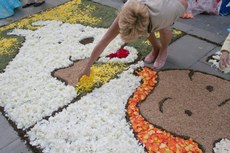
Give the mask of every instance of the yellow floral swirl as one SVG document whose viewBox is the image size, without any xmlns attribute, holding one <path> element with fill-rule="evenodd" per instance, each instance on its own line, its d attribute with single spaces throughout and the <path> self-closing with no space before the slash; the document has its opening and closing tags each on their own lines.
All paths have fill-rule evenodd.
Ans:
<svg viewBox="0 0 230 153">
<path fill-rule="evenodd" d="M 76 86 L 76 90 L 78 94 L 90 92 L 94 87 L 98 87 L 107 82 L 111 79 L 115 77 L 118 73 L 120 73 L 126 69 L 127 69 L 127 66 L 125 64 L 121 63 L 104 63 L 106 64 L 93 65 L 91 68 L 90 76 L 83 76 L 80 80 L 79 85 Z"/>
</svg>

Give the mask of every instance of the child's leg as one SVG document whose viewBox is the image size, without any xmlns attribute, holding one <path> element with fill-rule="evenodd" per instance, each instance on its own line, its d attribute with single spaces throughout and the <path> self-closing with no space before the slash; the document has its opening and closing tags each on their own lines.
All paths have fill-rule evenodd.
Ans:
<svg viewBox="0 0 230 153">
<path fill-rule="evenodd" d="M 172 36 L 172 34 L 171 27 L 169 27 L 164 29 L 163 29 L 159 31 L 160 33 L 161 48 L 159 52 L 155 62 L 154 63 L 153 67 L 159 69 L 164 66 L 165 63 L 167 58 L 167 52 L 168 46 L 171 40 Z"/>
<path fill-rule="evenodd" d="M 161 47 L 160 44 L 154 34 L 155 33 L 151 33 L 149 37 L 148 38 L 148 39 L 152 46 L 152 51 L 146 56 L 144 60 L 146 63 L 150 63 L 154 62 L 154 61 L 158 55 L 159 52 Z"/>
</svg>

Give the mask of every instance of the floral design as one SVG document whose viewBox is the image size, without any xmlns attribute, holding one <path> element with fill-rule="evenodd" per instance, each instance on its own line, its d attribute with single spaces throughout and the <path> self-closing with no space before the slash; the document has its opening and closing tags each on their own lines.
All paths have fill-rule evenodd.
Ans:
<svg viewBox="0 0 230 153">
<path fill-rule="evenodd" d="M 44 117 L 49 116 L 51 113 L 68 104 L 77 96 L 76 89 L 71 86 L 67 86 L 62 82 L 51 76 L 51 73 L 56 69 L 66 67 L 70 65 L 77 60 L 88 58 L 95 45 L 99 40 L 106 29 L 100 28 L 94 28 L 77 24 L 71 24 L 54 21 L 41 21 L 34 23 L 34 25 L 44 26 L 35 31 L 17 29 L 13 30 L 10 34 L 25 36 L 25 42 L 17 55 L 11 63 L 6 67 L 5 72 L 0 74 L 1 79 L 5 81 L 0 82 L 1 89 L 0 96 L 0 106 L 4 107 L 4 110 L 10 119 L 15 122 L 19 129 L 26 129 L 31 126 Z M 105 50 L 101 56 L 104 57 L 114 51 L 119 49 L 122 43 L 121 39 L 118 36 Z M 130 47 L 130 55 L 126 58 L 122 59 L 122 61 L 127 61 L 134 62 L 137 52 L 134 48 Z M 80 39 L 92 37 L 96 40 L 92 43 L 86 45 L 80 44 Z M 72 60 L 69 60 L 70 56 Z"/>
<path fill-rule="evenodd" d="M 137 106 L 137 105 L 145 99 L 147 95 L 151 94 L 150 93 L 154 88 L 157 82 L 157 80 L 156 82 L 157 76 L 156 72 L 148 68 L 143 68 L 143 70 L 135 72 L 143 79 L 143 82 L 137 89 L 129 100 L 128 103 L 128 113 L 130 121 L 132 125 L 133 130 L 137 133 L 137 137 L 139 141 L 143 143 L 149 153 L 157 153 L 155 152 L 164 153 L 173 153 L 178 152 L 183 153 L 192 152 L 196 153 L 200 153 L 203 152 L 199 149 L 198 144 L 194 143 L 192 139 L 186 140 L 182 139 L 178 137 L 175 137 L 168 132 L 167 132 L 155 127 L 145 120 L 141 115 Z"/>
<path fill-rule="evenodd" d="M 88 58 L 91 51 L 94 46 L 106 29 L 84 26 L 74 23 L 80 23 L 94 26 L 99 23 L 102 19 L 93 17 L 92 13 L 96 8 L 91 5 L 84 5 L 81 0 L 73 0 L 63 5 L 47 11 L 34 15 L 30 17 L 0 28 L 0 34 L 7 31 L 14 29 L 11 33 L 17 35 L 24 36 L 26 40 L 15 59 L 7 66 L 4 73 L 0 73 L 1 82 L 0 103 L 9 119 L 15 122 L 17 127 L 25 130 L 29 127 L 35 124 L 27 133 L 32 145 L 40 147 L 45 152 L 49 153 L 92 152 L 122 152 L 143 153 L 145 147 L 148 152 L 161 152 L 165 153 L 178 152 L 201 152 L 196 143 L 191 139 L 185 140 L 172 136 L 170 133 L 155 127 L 149 123 L 140 115 L 137 106 L 155 87 L 157 76 L 156 72 L 148 68 L 144 68 L 135 72 L 140 76 L 133 76 L 134 70 L 143 66 L 142 62 L 132 65 L 128 68 L 124 63 L 133 63 L 137 58 L 138 51 L 131 47 L 124 47 L 129 50 L 129 54 L 123 58 L 114 58 L 110 59 L 107 55 L 111 54 L 123 44 L 119 38 L 114 40 L 103 53 L 98 61 L 106 64 L 102 65 L 94 65 L 92 69 L 92 76 L 88 78 L 83 78 L 80 85 L 75 88 L 68 86 L 54 78 L 50 75 L 54 69 L 65 67 L 73 63 L 67 59 L 78 60 Z M 0 55 L 9 54 L 12 46 L 18 45 L 19 41 L 15 38 L 4 38 L 0 40 Z M 225 139 L 217 144 L 213 151 L 220 153 L 223 149 L 228 151 L 229 140 Z M 79 40 L 88 37 L 94 37 L 96 41 L 91 44 L 86 46 L 79 44 Z M 73 99 L 77 97 L 76 89 L 79 93 L 92 91 L 75 103 L 69 104 Z M 127 110 L 133 130 L 130 127 L 126 120 L 125 106 L 129 98 L 129 105 Z M 51 116 L 53 112 L 67 105 L 66 109 Z M 180 35 L 181 31 L 173 30 L 173 35 Z M 100 88 L 92 89 L 99 84 L 103 84 Z M 133 129 L 137 135 L 138 141 L 134 137 Z M 112 64 L 106 62 L 122 62 L 118 64 Z M 47 116 L 50 117 L 48 120 L 42 119 Z M 142 77 L 143 83 L 139 85 Z M 159 32 L 155 35 L 159 38 Z M 113 79 L 108 82 L 109 78 Z"/>
<path fill-rule="evenodd" d="M 125 58 L 129 55 L 129 51 L 125 49 L 121 48 L 123 49 L 119 49 L 117 52 L 109 54 L 109 55 L 106 56 L 110 58 L 116 58 L 114 57 L 121 58 Z"/>
<path fill-rule="evenodd" d="M 23 29 L 36 30 L 42 27 L 42 25 L 34 25 L 33 23 L 37 21 L 51 20 L 69 23 L 80 23 L 82 24 L 94 26 L 100 24 L 102 20 L 98 17 L 94 17 L 92 13 L 96 10 L 95 6 L 90 3 L 84 3 L 87 1 L 83 0 L 72 0 L 60 6 L 59 6 L 52 9 L 49 9 L 40 13 L 38 13 L 23 19 L 2 27 L 0 27 L 0 37 L 4 38 L 4 40 L 0 41 L 0 58 L 4 59 L 4 60 L 0 62 L 0 71 L 5 68 L 5 67 L 8 63 L 12 57 L 14 57 L 17 53 L 19 49 L 19 44 L 21 44 L 21 41 L 17 40 L 17 42 L 16 43 L 15 38 L 10 38 L 5 34 L 8 32 L 12 30 L 13 29 Z M 16 39 L 21 39 L 22 38 L 18 38 Z M 12 42 L 14 41 L 15 43 Z"/>
<path fill-rule="evenodd" d="M 7 55 L 11 54 L 10 50 L 13 46 L 18 45 L 18 42 L 16 38 L 12 38 L 6 39 L 7 38 L 3 38 L 1 39 L 0 40 L 0 55 L 4 55 L 7 54 Z"/>
<path fill-rule="evenodd" d="M 28 133 L 29 138 L 32 145 L 40 147 L 44 153 L 65 153 L 78 152 L 85 153 L 89 152 L 98 153 L 123 153 L 128 151 L 134 153 L 145 153 L 143 146 L 135 139 L 133 132 L 130 128 L 130 126 L 126 119 L 126 111 L 125 107 L 128 99 L 139 85 L 141 80 L 140 77 L 133 75 L 133 71 L 138 67 L 143 66 L 143 62 L 138 64 L 130 66 L 128 70 L 123 72 L 116 78 L 96 89 L 84 96 L 78 101 L 70 105 L 66 109 L 47 120 L 43 120 L 35 125 Z"/>
<path fill-rule="evenodd" d="M 16 22 L 0 28 L 0 31 L 3 31 L 15 28 L 22 29 L 26 29 L 35 30 L 41 27 L 39 26 L 33 26 L 32 23 L 37 21 L 44 20 L 42 21 L 48 20 L 52 20 L 70 23 L 79 23 L 92 25 L 96 25 L 101 20 L 98 18 L 96 18 L 92 16 L 92 12 L 94 11 L 95 7 L 91 5 L 88 5 L 82 4 L 81 0 L 71 0 L 71 1 L 59 6 L 49 10 L 36 14 L 33 15 L 28 18 L 26 18 Z"/>
<path fill-rule="evenodd" d="M 76 86 L 76 89 L 78 94 L 90 92 L 94 87 L 98 87 L 102 85 L 103 84 L 107 83 L 110 79 L 115 77 L 118 73 L 120 73 L 126 69 L 127 69 L 126 65 L 122 63 L 104 63 L 106 64 L 93 65 L 91 68 L 90 76 L 83 76 L 80 80 L 80 84 Z"/>
</svg>

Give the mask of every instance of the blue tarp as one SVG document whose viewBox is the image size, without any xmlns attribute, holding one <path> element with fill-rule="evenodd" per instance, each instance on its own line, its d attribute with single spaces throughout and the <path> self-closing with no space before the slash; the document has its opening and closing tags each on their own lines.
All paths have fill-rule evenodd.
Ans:
<svg viewBox="0 0 230 153">
<path fill-rule="evenodd" d="M 14 14 L 14 9 L 21 6 L 22 5 L 20 1 L 18 0 L 0 0 L 0 19 L 9 17 L 10 16 Z"/>
</svg>

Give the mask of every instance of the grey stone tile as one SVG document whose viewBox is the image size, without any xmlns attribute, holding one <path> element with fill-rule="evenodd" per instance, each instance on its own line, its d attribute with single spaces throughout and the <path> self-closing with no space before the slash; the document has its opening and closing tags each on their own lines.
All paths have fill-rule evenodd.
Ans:
<svg viewBox="0 0 230 153">
<path fill-rule="evenodd" d="M 116 9 L 120 9 L 123 4 L 122 0 L 92 0 L 95 2 L 108 6 L 112 7 Z"/>
<path fill-rule="evenodd" d="M 191 69 L 207 73 L 213 75 L 229 80 L 230 80 L 230 76 L 229 74 L 225 74 L 219 71 L 207 64 L 200 62 L 199 62 L 195 63 L 195 64 L 191 66 Z"/>
<path fill-rule="evenodd" d="M 46 0 L 47 2 L 55 6 L 57 6 L 67 2 L 71 0 Z"/>
<path fill-rule="evenodd" d="M 186 35 L 173 43 L 169 46 L 168 57 L 170 61 L 169 61 L 170 63 L 178 66 L 181 68 L 188 68 L 195 63 L 200 59 L 203 57 L 210 51 L 217 46 L 199 39 L 188 35 Z"/>
<path fill-rule="evenodd" d="M 173 24 L 173 28 L 180 29 L 182 31 L 186 32 L 186 33 L 191 30 L 192 30 L 193 26 L 188 24 L 177 21 Z"/>
<path fill-rule="evenodd" d="M 224 16 L 212 15 L 208 15 L 200 14 L 191 19 L 178 19 L 178 22 L 183 23 L 187 25 L 189 25 L 196 28 L 211 32 L 217 35 L 221 35 L 225 37 L 227 36 L 227 32 L 226 30 L 229 26 L 230 19 L 229 16 Z"/>
<path fill-rule="evenodd" d="M 10 125 L 3 115 L 0 115 L 0 149 L 1 149 L 8 145 L 14 141 L 19 138 L 17 134 L 14 130 Z"/>
<path fill-rule="evenodd" d="M 214 33 L 207 31 L 206 31 L 202 29 L 195 28 L 187 32 L 189 33 L 189 34 L 197 36 L 200 38 L 202 38 L 206 40 L 208 40 L 215 43 L 219 44 L 223 44 L 222 43 L 225 39 L 226 37 L 222 35 L 218 35 Z"/>
<path fill-rule="evenodd" d="M 182 67 L 175 65 L 169 62 L 171 60 L 168 58 L 165 64 L 162 68 L 161 70 L 172 69 L 178 69 L 182 68 Z"/>
<path fill-rule="evenodd" d="M 0 150 L 0 153 L 31 153 L 33 152 L 29 149 L 27 147 L 23 141 L 19 139 L 16 140 L 7 146 Z"/>
<path fill-rule="evenodd" d="M 217 34 L 213 32 L 207 31 L 206 30 L 197 28 L 190 25 L 187 25 L 183 23 L 177 22 L 176 22 L 173 27 L 177 29 L 179 29 L 191 35 L 193 35 L 206 40 L 219 44 L 222 44 L 226 37 L 227 36 L 221 35 L 218 33 Z"/>
<path fill-rule="evenodd" d="M 0 19 L 0 26 L 2 26 L 10 23 L 10 21 L 8 21 L 5 19 Z"/>
<path fill-rule="evenodd" d="M 177 63 L 177 59 L 173 58 L 172 56 L 168 56 L 166 62 L 165 67 L 164 65 L 163 69 L 182 69 L 187 68 L 187 66 L 182 64 L 178 64 L 178 65 L 174 63 Z"/>
</svg>

